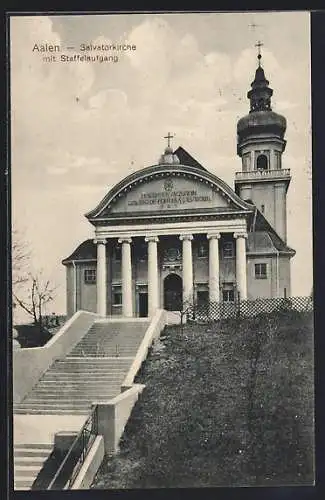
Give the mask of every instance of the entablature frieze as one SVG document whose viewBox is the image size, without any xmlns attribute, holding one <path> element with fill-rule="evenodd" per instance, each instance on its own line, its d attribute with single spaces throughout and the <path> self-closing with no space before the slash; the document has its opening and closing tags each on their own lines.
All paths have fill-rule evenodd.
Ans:
<svg viewBox="0 0 325 500">
<path fill-rule="evenodd" d="M 143 224 L 148 224 L 157 223 L 162 224 L 166 223 L 170 224 L 177 223 L 181 221 L 186 222 L 193 222 L 191 223 L 215 220 L 231 220 L 241 218 L 249 219 L 252 214 L 247 212 L 238 211 L 238 212 L 231 211 L 227 212 L 219 212 L 215 211 L 208 213 L 208 211 L 202 211 L 202 213 L 193 213 L 185 214 L 184 211 L 182 213 L 166 214 L 155 214 L 151 213 L 138 215 L 133 217 L 128 213 L 120 215 L 117 217 L 98 218 L 94 224 L 96 227 L 125 225 L 126 224 L 135 226 Z"/>
<path fill-rule="evenodd" d="M 117 238 L 121 240 L 136 237 L 155 238 L 159 238 L 159 236 L 169 236 L 174 235 L 178 236 L 192 234 L 209 234 L 234 233 L 247 234 L 247 227 L 246 218 L 241 219 L 234 219 L 230 221 L 204 221 L 200 223 L 194 224 L 190 222 L 182 222 L 171 224 L 156 224 L 132 226 L 133 225 L 115 226 L 97 227 L 95 233 L 97 238 Z"/>
</svg>

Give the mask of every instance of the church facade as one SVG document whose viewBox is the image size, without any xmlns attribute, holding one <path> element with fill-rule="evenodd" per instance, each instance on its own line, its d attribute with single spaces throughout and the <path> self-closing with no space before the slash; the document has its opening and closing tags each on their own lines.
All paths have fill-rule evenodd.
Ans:
<svg viewBox="0 0 325 500">
<path fill-rule="evenodd" d="M 241 171 L 235 174 L 234 189 L 206 169 L 182 147 L 173 150 L 169 143 L 158 163 L 133 173 L 114 186 L 93 210 L 85 215 L 94 228 L 94 237 L 81 243 L 62 263 L 66 266 L 67 286 L 67 311 L 68 317 L 80 309 L 96 312 L 101 315 L 135 317 L 151 316 L 158 307 L 176 311 L 187 303 L 224 302 L 251 299 L 290 296 L 290 260 L 296 252 L 287 245 L 287 220 L 286 197 L 291 177 L 289 169 L 282 168 L 282 157 L 285 147 L 286 118 L 272 111 L 271 104 L 272 90 L 262 68 L 259 57 L 255 78 L 247 95 L 250 102 L 250 112 L 237 123 L 237 151 L 242 163 Z"/>
</svg>

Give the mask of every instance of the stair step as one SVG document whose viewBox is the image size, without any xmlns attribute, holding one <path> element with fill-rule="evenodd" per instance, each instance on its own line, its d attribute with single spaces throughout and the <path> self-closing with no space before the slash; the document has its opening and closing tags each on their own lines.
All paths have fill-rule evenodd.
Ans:
<svg viewBox="0 0 325 500">
<path fill-rule="evenodd" d="M 90 341 L 84 341 L 74 346 L 72 350 L 74 350 L 77 348 L 91 348 L 100 350 L 105 348 L 117 350 L 118 349 L 134 348 L 138 346 L 142 339 L 142 336 L 137 339 L 129 340 L 124 338 L 118 339 L 112 342 L 105 341 L 101 341 L 97 340 L 96 342 Z"/>
<path fill-rule="evenodd" d="M 79 393 L 83 391 L 91 391 L 97 390 L 110 392 L 111 390 L 115 390 L 121 387 L 123 380 L 113 382 L 101 381 L 97 382 L 77 383 L 64 383 L 66 384 L 61 383 L 59 389 L 56 384 L 48 383 L 39 385 L 25 397 L 29 397 L 36 393 L 43 394 L 61 394 Z"/>
<path fill-rule="evenodd" d="M 68 372 L 72 370 L 76 370 L 79 369 L 80 371 L 85 370 L 83 371 L 90 370 L 105 370 L 109 369 L 114 370 L 124 370 L 128 368 L 132 362 L 134 358 L 133 356 L 129 361 L 123 364 L 114 364 L 111 359 L 109 363 L 95 364 L 96 363 L 87 364 L 81 363 L 77 357 L 76 363 L 64 363 L 56 365 L 50 368 L 48 372 L 53 372 L 64 371 Z"/>
<path fill-rule="evenodd" d="M 46 387 L 40 387 L 36 389 L 26 396 L 26 398 L 32 397 L 35 395 L 42 396 L 46 395 L 51 396 L 67 396 L 80 395 L 80 393 L 84 393 L 91 394 L 100 392 L 110 394 L 121 388 L 121 383 L 117 384 L 104 384 L 96 386 L 89 385 L 85 386 L 60 387 L 60 389 L 55 391 L 51 390 Z"/>
<path fill-rule="evenodd" d="M 105 381 L 116 381 L 124 378 L 129 370 L 113 373 L 108 373 L 80 374 L 73 373 L 69 374 L 63 374 L 55 376 L 52 374 L 47 374 L 47 376 L 40 379 L 39 383 L 54 383 L 59 384 L 64 383 L 75 382 L 79 381 L 82 383 L 89 382 L 93 382 L 95 383 L 102 380 Z"/>
<path fill-rule="evenodd" d="M 63 371 L 61 372 L 59 371 L 55 373 L 53 372 L 49 372 L 45 375 L 39 380 L 43 380 L 48 377 L 55 379 L 58 379 L 61 375 L 63 379 L 67 379 L 77 375 L 81 377 L 89 378 L 94 377 L 94 378 L 98 377 L 115 377 L 120 376 L 124 374 L 129 370 L 128 369 L 111 371 L 110 369 L 105 369 L 100 371 L 98 370 L 90 372 L 82 371 L 71 370 L 71 372 Z"/>
<path fill-rule="evenodd" d="M 16 457 L 15 455 L 14 460 L 14 467 L 19 466 L 25 465 L 30 465 L 36 467 L 41 468 L 46 460 L 47 460 L 48 456 L 42 457 L 37 456 L 33 457 L 28 456 Z"/>
<path fill-rule="evenodd" d="M 92 403 L 93 399 L 112 397 L 111 395 L 107 396 L 100 393 L 99 394 L 91 396 L 87 398 L 75 398 L 77 399 L 69 398 L 61 398 L 56 401 L 56 400 L 49 398 L 43 397 L 45 398 L 30 398 L 21 404 L 35 405 L 34 404 L 54 405 L 59 406 L 66 405 L 70 406 L 71 405 L 78 405 L 78 406 L 90 403 Z"/>
<path fill-rule="evenodd" d="M 31 478 L 34 477 L 34 479 L 35 479 L 39 472 L 39 467 L 32 465 L 18 465 L 14 467 L 14 472 L 16 476 L 26 476 Z"/>
<path fill-rule="evenodd" d="M 122 366 L 102 365 L 104 366 L 81 366 L 79 363 L 74 366 L 69 366 L 63 365 L 55 367 L 55 369 L 51 369 L 43 375 L 43 377 L 47 375 L 54 375 L 65 374 L 69 375 L 76 372 L 83 374 L 83 373 L 91 375 L 93 373 L 120 373 L 124 372 L 128 369 L 132 362 L 131 360 L 128 365 Z"/>
<path fill-rule="evenodd" d="M 108 374 L 112 373 L 112 374 L 116 373 L 117 374 L 125 372 L 128 368 L 131 363 L 125 367 L 114 367 L 112 368 L 108 365 L 99 367 L 95 366 L 83 367 L 79 365 L 79 364 L 73 367 L 69 367 L 62 365 L 62 368 L 58 367 L 54 370 L 49 370 L 43 377 L 50 375 L 70 375 L 76 373 L 82 375 L 86 375 L 90 376 L 93 374 Z"/>
<path fill-rule="evenodd" d="M 72 382 L 77 383 L 79 380 L 81 384 L 82 383 L 92 382 L 95 383 L 101 381 L 101 380 L 106 381 L 113 381 L 111 382 L 117 381 L 123 379 L 127 372 L 122 372 L 114 374 L 104 373 L 105 374 L 98 373 L 92 374 L 85 374 L 81 376 L 81 374 L 72 373 L 72 374 L 68 376 L 56 377 L 48 375 L 48 377 L 40 380 L 39 383 L 53 383 L 57 384 L 62 382 L 63 383 L 68 383 Z"/>
<path fill-rule="evenodd" d="M 76 357 L 72 357 L 69 355 L 66 357 L 61 359 L 57 359 L 54 363 L 70 363 L 68 362 L 75 364 L 78 360 L 80 363 L 89 364 L 93 364 L 94 362 L 98 364 L 114 362 L 124 363 L 128 363 L 129 359 L 129 357 L 116 356 L 96 358 L 84 356 L 80 356 L 77 360 Z"/>
<path fill-rule="evenodd" d="M 15 443 L 14 445 L 14 449 L 17 450 L 23 449 L 32 450 L 43 450 L 43 451 L 47 450 L 51 450 L 53 447 L 53 445 L 48 443 L 43 444 L 39 443 Z"/>
<path fill-rule="evenodd" d="M 35 477 L 31 476 L 30 477 L 26 476 L 24 478 L 20 478 L 14 479 L 14 489 L 17 490 L 29 490 L 33 484 L 35 480 Z"/>
<path fill-rule="evenodd" d="M 84 373 L 73 371 L 69 372 L 47 373 L 39 382 L 46 381 L 52 381 L 57 382 L 59 379 L 63 381 L 75 380 L 77 375 L 81 380 L 92 380 L 92 379 L 96 380 L 99 378 L 112 379 L 124 376 L 128 370 L 124 370 L 111 372 L 106 370 L 102 371 L 97 371 L 90 373 Z"/>
<path fill-rule="evenodd" d="M 27 458 L 34 459 L 46 459 L 51 452 L 53 447 L 51 445 L 51 448 L 47 450 L 41 450 L 43 449 L 36 450 L 32 448 L 18 449 L 17 449 L 15 444 L 14 449 L 14 461 L 17 457 L 17 459 Z"/>
<path fill-rule="evenodd" d="M 104 391 L 97 390 L 87 391 L 79 391 L 69 392 L 56 394 L 50 393 L 52 394 L 47 394 L 46 392 L 42 393 L 34 393 L 23 401 L 31 401 L 31 398 L 44 399 L 52 399 L 61 401 L 63 399 L 67 398 L 71 399 L 78 398 L 81 396 L 88 397 L 88 398 L 101 396 L 102 397 L 111 397 L 116 394 L 120 392 L 120 388 L 116 388 L 116 390 L 112 389 Z"/>
<path fill-rule="evenodd" d="M 91 364 L 95 363 L 101 365 L 99 364 L 104 364 L 112 362 L 118 362 L 127 364 L 130 359 L 133 357 L 115 356 L 117 355 L 111 356 L 92 357 L 90 356 L 81 356 L 78 358 L 75 356 L 71 357 L 70 355 L 60 360 L 56 360 L 57 363 L 68 363 L 70 362 L 75 363 L 79 361 L 81 363 L 87 364 Z"/>
<path fill-rule="evenodd" d="M 142 335 L 136 338 L 129 338 L 123 337 L 112 339 L 85 339 L 79 343 L 74 346 L 71 350 L 75 349 L 77 347 L 81 347 L 86 346 L 100 349 L 104 347 L 112 348 L 116 349 L 116 346 L 121 348 L 126 347 L 133 347 L 138 346 L 144 336 Z"/>
<path fill-rule="evenodd" d="M 104 358 L 109 357 L 111 358 L 116 357 L 117 360 L 120 357 L 131 357 L 135 355 L 137 351 L 137 348 L 127 348 L 119 350 L 119 355 L 115 356 L 116 351 L 112 349 L 105 348 L 100 351 L 91 348 L 83 349 L 76 349 L 70 353 L 70 357 L 76 357 L 80 358 L 84 352 L 87 356 L 96 359 Z"/>
<path fill-rule="evenodd" d="M 40 382 L 35 386 L 34 390 L 40 388 L 49 389 L 54 388 L 56 392 L 59 390 L 58 384 L 65 389 L 69 388 L 71 385 L 71 388 L 86 387 L 94 387 L 98 386 L 100 387 L 114 385 L 120 385 L 125 377 L 124 373 L 122 376 L 114 378 L 104 378 L 100 377 L 91 379 L 85 379 L 77 381 L 76 379 L 62 379 L 57 381 L 55 380 L 45 380 Z"/>
<path fill-rule="evenodd" d="M 37 411 L 51 410 L 56 411 L 54 410 L 77 409 L 89 409 L 92 403 L 90 400 L 89 402 L 81 404 L 77 402 L 74 404 L 73 402 L 69 403 L 63 403 L 59 404 L 55 403 L 44 403 L 40 402 L 28 403 L 23 403 L 13 409 L 16 410 L 39 410 Z"/>
<path fill-rule="evenodd" d="M 84 365 L 78 362 L 74 365 L 63 365 L 65 364 L 55 366 L 50 368 L 47 373 L 55 373 L 53 374 L 62 373 L 72 373 L 77 370 L 81 373 L 86 373 L 86 372 L 90 373 L 94 370 L 105 372 L 105 371 L 118 372 L 128 370 L 134 359 L 133 356 L 128 363 L 124 365 L 115 364 L 109 363 L 111 364 L 93 365 Z"/>
<path fill-rule="evenodd" d="M 23 414 L 50 415 L 88 415 L 89 411 L 89 407 L 85 408 L 79 409 L 74 408 L 64 409 L 59 408 L 55 409 L 48 409 L 30 408 L 24 409 L 26 408 L 15 409 L 14 412 L 16 414 Z"/>
</svg>

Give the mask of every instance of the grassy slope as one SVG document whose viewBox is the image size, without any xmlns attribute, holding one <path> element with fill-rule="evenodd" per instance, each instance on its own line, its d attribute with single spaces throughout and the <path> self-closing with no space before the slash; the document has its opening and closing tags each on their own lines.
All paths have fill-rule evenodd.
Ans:
<svg viewBox="0 0 325 500">
<path fill-rule="evenodd" d="M 122 440 L 120 453 L 113 458 L 106 458 L 94 481 L 93 488 L 193 487 L 239 485 L 311 484 L 313 480 L 313 351 L 312 314 L 290 313 L 285 315 L 275 315 L 252 320 L 230 321 L 208 325 L 187 325 L 182 333 L 180 327 L 167 327 L 163 333 L 163 340 L 157 343 L 138 376 L 138 381 L 146 384 L 146 388 L 130 419 Z M 256 376 L 253 375 L 254 366 L 251 362 L 259 348 L 260 352 L 256 368 Z"/>
</svg>

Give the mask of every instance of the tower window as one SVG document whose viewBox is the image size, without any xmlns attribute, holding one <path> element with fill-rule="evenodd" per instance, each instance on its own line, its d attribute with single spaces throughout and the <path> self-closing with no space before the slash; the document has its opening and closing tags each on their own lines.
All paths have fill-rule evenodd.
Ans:
<svg viewBox="0 0 325 500">
<path fill-rule="evenodd" d="M 243 171 L 245 172 L 251 169 L 249 167 L 250 161 L 250 153 L 245 153 L 243 156 Z"/>
<path fill-rule="evenodd" d="M 276 151 L 275 152 L 275 168 L 277 169 L 281 169 L 281 157 L 280 152 Z"/>
<path fill-rule="evenodd" d="M 257 163 L 256 165 L 258 170 L 267 170 L 268 168 L 268 160 L 266 155 L 264 154 L 260 154 L 257 158 Z"/>
<path fill-rule="evenodd" d="M 264 215 L 265 210 L 265 206 L 263 203 L 261 206 L 261 211 Z"/>
</svg>

